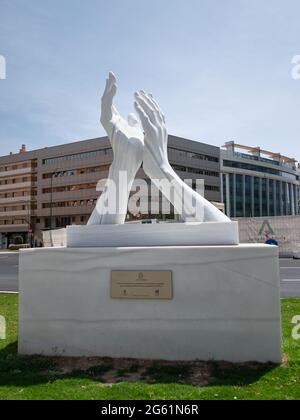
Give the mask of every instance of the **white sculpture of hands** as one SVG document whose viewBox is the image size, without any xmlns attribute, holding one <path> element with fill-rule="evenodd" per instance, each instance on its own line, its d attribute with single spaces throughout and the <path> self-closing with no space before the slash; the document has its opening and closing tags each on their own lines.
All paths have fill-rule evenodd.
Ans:
<svg viewBox="0 0 300 420">
<path fill-rule="evenodd" d="M 126 216 L 129 195 L 135 176 L 143 160 L 145 172 L 148 176 L 173 205 L 175 209 L 182 217 L 183 221 L 196 222 L 211 221 L 230 222 L 229 218 L 220 211 L 212 204 L 182 181 L 169 164 L 168 155 L 168 134 L 165 122 L 165 118 L 158 104 L 152 96 L 142 91 L 135 94 L 135 107 L 143 126 L 143 130 L 134 114 L 130 114 L 127 120 L 121 117 L 113 103 L 117 90 L 116 79 L 113 73 L 109 73 L 102 99 L 101 114 L 101 122 L 109 137 L 113 151 L 114 159 L 109 171 L 109 177 L 104 191 L 98 200 L 97 205 L 89 220 L 87 225 L 112 224 L 124 224 Z M 105 208 L 108 200 L 113 195 L 116 199 L 116 212 L 107 212 Z M 166 180 L 172 185 L 175 191 L 172 198 L 170 189 L 167 193 L 160 182 Z M 127 174 L 125 182 L 120 176 L 120 172 Z M 113 192 L 110 186 L 111 181 L 114 186 Z M 200 213 L 194 210 L 201 208 Z"/>
<path fill-rule="evenodd" d="M 151 95 L 147 95 L 144 91 L 135 94 L 135 107 L 143 126 L 145 133 L 143 159 L 143 167 L 145 172 L 148 176 L 174 206 L 178 213 L 182 215 L 183 221 L 194 222 L 208 222 L 212 221 L 217 222 L 230 222 L 230 219 L 212 204 L 182 181 L 169 164 L 168 155 L 168 134 L 165 122 L 165 118 L 158 104 Z M 167 190 L 161 189 L 162 181 L 167 179 L 173 185 L 174 191 L 173 199 Z M 201 209 L 201 212 L 195 212 L 195 208 Z M 197 206 L 192 206 L 193 200 Z M 181 208 L 177 208 L 179 203 Z M 183 203 L 183 197 L 185 198 Z"/>
<path fill-rule="evenodd" d="M 142 163 L 143 154 L 144 134 L 139 122 L 134 114 L 130 114 L 127 120 L 121 116 L 113 104 L 113 100 L 117 91 L 116 79 L 113 73 L 109 73 L 104 93 L 102 98 L 101 111 L 101 122 L 110 140 L 114 156 L 113 162 L 110 168 L 107 185 L 104 191 L 98 200 L 97 204 L 88 222 L 88 225 L 111 224 L 124 224 L 126 216 L 129 195 L 136 174 Z M 103 211 L 110 195 L 114 195 L 116 199 L 116 213 L 111 214 Z M 125 172 L 127 175 L 127 183 L 120 182 L 120 172 Z M 110 181 L 114 183 L 116 190 L 112 193 L 109 185 Z"/>
</svg>

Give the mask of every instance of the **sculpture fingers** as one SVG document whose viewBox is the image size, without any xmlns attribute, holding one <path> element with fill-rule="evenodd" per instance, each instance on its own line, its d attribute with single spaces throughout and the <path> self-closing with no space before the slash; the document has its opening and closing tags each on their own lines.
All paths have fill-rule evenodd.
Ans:
<svg viewBox="0 0 300 420">
<path fill-rule="evenodd" d="M 152 94 L 148 94 L 148 97 L 149 99 L 152 103 L 155 108 L 156 108 L 159 113 L 161 117 L 163 122 L 165 123 L 166 119 L 165 121 L 165 116 L 160 107 L 158 103 L 155 99 Z"/>
<path fill-rule="evenodd" d="M 159 112 L 159 107 L 155 105 L 150 96 L 151 95 L 146 95 L 148 94 L 144 91 L 142 89 L 139 93 L 142 98 L 143 98 L 150 108 L 156 111 L 157 112 Z"/>
<path fill-rule="evenodd" d="M 109 79 L 112 83 L 116 83 L 117 81 L 116 77 L 113 72 L 110 71 L 109 74 Z"/>
<path fill-rule="evenodd" d="M 140 92 L 140 93 L 143 98 L 151 109 L 153 109 L 155 115 L 156 121 L 157 122 L 161 124 L 163 124 L 165 123 L 165 119 L 163 114 L 158 104 L 154 99 L 152 95 L 148 94 L 147 94 L 143 91 Z"/>
<path fill-rule="evenodd" d="M 138 115 L 141 121 L 143 128 L 146 133 L 153 128 L 149 117 L 142 107 L 141 106 L 136 100 L 134 104 Z"/>
<path fill-rule="evenodd" d="M 160 108 L 158 104 L 154 99 L 152 94 L 148 94 L 142 90 L 140 92 L 142 96 L 146 99 L 150 106 L 156 111 L 160 113 L 161 112 Z"/>
<path fill-rule="evenodd" d="M 115 76 L 112 72 L 110 72 L 108 77 L 106 80 L 106 84 L 102 100 L 109 99 L 107 98 L 111 99 L 116 95 L 117 89 L 117 83 L 116 85 L 117 80 Z"/>
<path fill-rule="evenodd" d="M 143 93 L 136 93 L 135 96 L 136 100 L 140 106 L 146 114 L 153 125 L 157 126 L 159 124 L 159 120 L 156 113 L 150 104 L 147 98 L 146 98 L 141 94 Z"/>
<path fill-rule="evenodd" d="M 109 76 L 108 77 L 106 86 L 108 91 L 109 91 L 114 87 L 112 86 L 116 86 L 117 80 L 115 75 L 111 72 L 109 72 Z"/>
<path fill-rule="evenodd" d="M 110 90 L 110 94 L 112 98 L 116 95 L 117 91 L 117 85 L 115 84 L 113 84 Z"/>
<path fill-rule="evenodd" d="M 150 108 L 154 110 L 155 116 L 157 121 L 161 124 L 165 124 L 165 117 L 159 105 L 155 99 L 154 98 L 152 94 L 147 94 L 142 90 L 141 89 L 140 94 L 146 102 Z"/>
<path fill-rule="evenodd" d="M 105 90 L 102 97 L 101 116 L 100 120 L 102 124 L 110 136 L 111 132 L 111 127 L 107 125 L 112 123 L 115 124 L 117 119 L 121 118 L 121 117 L 115 106 L 113 104 L 113 100 L 117 92 L 117 83 L 116 85 L 117 80 L 114 74 L 110 71 L 108 78 L 106 79 L 106 83 Z"/>
<path fill-rule="evenodd" d="M 115 84 L 110 85 L 110 84 L 108 81 L 103 95 L 102 98 L 103 101 L 108 100 L 106 101 L 111 101 L 113 99 L 117 92 L 117 85 Z"/>
</svg>

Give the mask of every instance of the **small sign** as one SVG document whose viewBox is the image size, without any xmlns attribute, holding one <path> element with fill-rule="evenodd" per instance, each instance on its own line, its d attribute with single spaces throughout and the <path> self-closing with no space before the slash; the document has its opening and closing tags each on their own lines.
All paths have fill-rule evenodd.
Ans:
<svg viewBox="0 0 300 420">
<path fill-rule="evenodd" d="M 172 276 L 172 271 L 112 271 L 111 276 L 111 298 L 116 299 L 146 299 L 169 300 L 173 299 Z"/>
</svg>

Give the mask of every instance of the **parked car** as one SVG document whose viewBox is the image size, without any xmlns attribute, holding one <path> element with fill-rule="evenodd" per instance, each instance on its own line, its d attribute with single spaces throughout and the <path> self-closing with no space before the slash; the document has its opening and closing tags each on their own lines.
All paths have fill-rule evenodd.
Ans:
<svg viewBox="0 0 300 420">
<path fill-rule="evenodd" d="M 293 256 L 294 259 L 300 259 L 300 245 L 297 250 L 294 251 Z"/>
</svg>

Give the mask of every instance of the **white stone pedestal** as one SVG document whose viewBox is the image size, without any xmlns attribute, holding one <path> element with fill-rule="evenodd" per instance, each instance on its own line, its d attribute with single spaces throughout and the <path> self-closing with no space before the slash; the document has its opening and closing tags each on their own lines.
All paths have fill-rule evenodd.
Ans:
<svg viewBox="0 0 300 420">
<path fill-rule="evenodd" d="M 68 226 L 66 230 L 67 246 L 69 248 L 111 247 L 151 247 L 158 246 L 162 247 L 171 246 L 199 246 L 222 245 L 239 245 L 239 227 L 238 222 L 206 222 L 204 223 L 163 223 L 151 224 L 131 223 L 120 225 L 112 225 Z"/>
<path fill-rule="evenodd" d="M 234 362 L 256 361 L 261 362 L 281 362 L 281 339 L 278 248 L 259 244 L 234 246 L 128 248 L 40 249 L 20 251 L 20 304 L 19 353 L 24 355 L 75 356 L 94 356 L 120 358 L 136 358 L 178 360 L 224 360 Z M 173 278 L 173 300 L 111 299 L 110 280 L 112 270 L 171 270 Z"/>
</svg>

